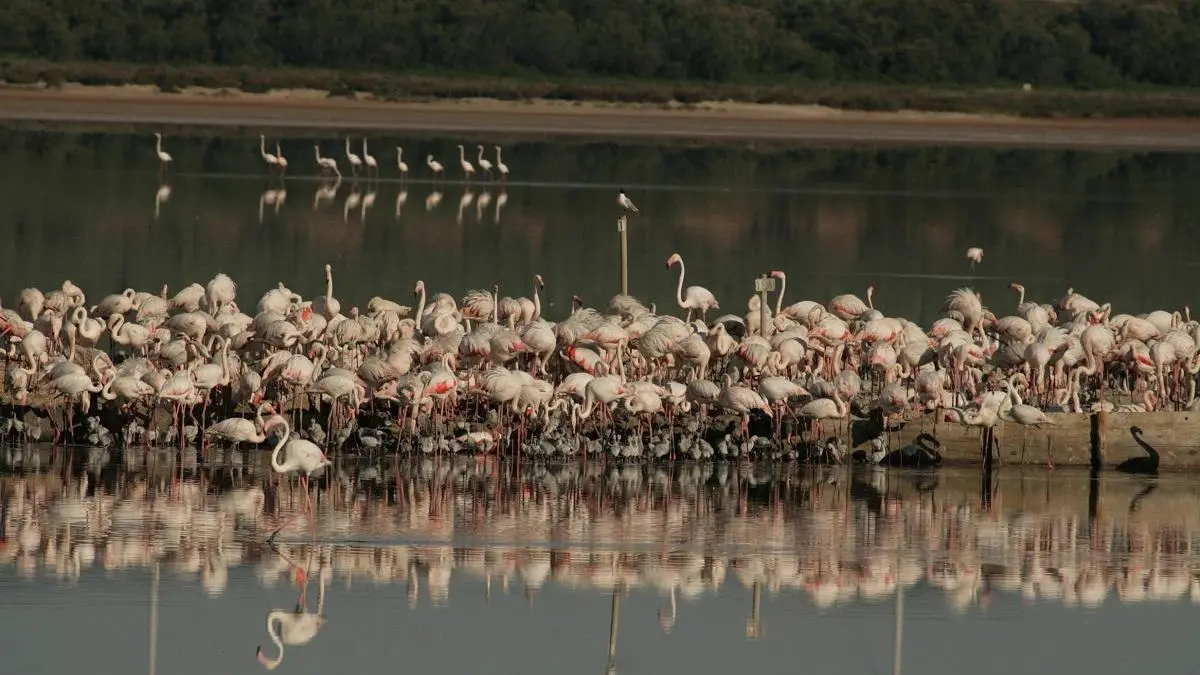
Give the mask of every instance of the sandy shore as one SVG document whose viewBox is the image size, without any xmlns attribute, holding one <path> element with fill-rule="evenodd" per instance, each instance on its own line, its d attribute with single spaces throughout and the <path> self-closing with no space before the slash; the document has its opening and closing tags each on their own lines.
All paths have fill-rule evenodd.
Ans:
<svg viewBox="0 0 1200 675">
<path fill-rule="evenodd" d="M 292 91 L 261 94 L 193 89 L 177 94 L 160 94 L 151 87 L 93 87 L 70 85 L 58 90 L 17 87 L 0 88 L 0 121 L 100 125 L 156 124 L 253 127 L 258 128 L 324 128 L 420 132 L 659 139 L 752 140 L 823 144 L 923 145 L 938 144 L 1031 147 L 1194 151 L 1200 148 L 1200 119 L 1054 120 L 920 112 L 877 113 L 840 111 L 816 106 L 763 105 L 717 102 L 685 107 L 545 101 L 516 102 L 476 99 L 448 101 L 395 103 L 364 99 L 327 98 L 322 91 Z"/>
</svg>

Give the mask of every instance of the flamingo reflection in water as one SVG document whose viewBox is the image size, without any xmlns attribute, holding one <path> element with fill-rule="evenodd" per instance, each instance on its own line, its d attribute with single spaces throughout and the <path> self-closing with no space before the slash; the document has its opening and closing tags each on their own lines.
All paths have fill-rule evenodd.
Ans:
<svg viewBox="0 0 1200 675">
<path fill-rule="evenodd" d="M 268 612 L 266 625 L 268 634 L 277 647 L 277 655 L 273 658 L 266 657 L 260 644 L 256 651 L 256 659 L 268 670 L 273 670 L 279 666 L 284 657 L 285 645 L 296 646 L 306 644 L 312 640 L 325 625 L 326 619 L 323 614 L 324 597 L 326 578 L 332 574 L 330 568 L 322 564 L 318 564 L 318 599 L 315 613 L 307 612 L 307 590 L 310 579 L 309 570 L 297 566 L 277 549 L 277 553 L 290 563 L 297 577 L 301 582 L 301 591 L 294 611 L 276 609 Z M 310 554 L 309 569 L 311 569 L 312 559 Z"/>
</svg>

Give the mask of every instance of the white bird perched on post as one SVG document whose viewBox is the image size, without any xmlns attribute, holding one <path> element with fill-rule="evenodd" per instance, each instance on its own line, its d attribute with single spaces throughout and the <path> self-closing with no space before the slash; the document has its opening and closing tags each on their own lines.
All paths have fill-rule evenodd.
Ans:
<svg viewBox="0 0 1200 675">
<path fill-rule="evenodd" d="M 966 256 L 971 265 L 972 270 L 976 264 L 980 264 L 982 262 L 983 254 L 982 248 L 976 247 L 971 247 L 967 249 Z"/>
<path fill-rule="evenodd" d="M 636 206 L 626 195 L 621 188 L 617 200 L 618 205 L 621 206 L 624 211 L 639 214 L 640 212 Z"/>
</svg>

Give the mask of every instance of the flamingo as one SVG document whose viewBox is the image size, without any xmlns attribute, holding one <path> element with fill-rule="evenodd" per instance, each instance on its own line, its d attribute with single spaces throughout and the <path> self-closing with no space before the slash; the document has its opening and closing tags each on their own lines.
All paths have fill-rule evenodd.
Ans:
<svg viewBox="0 0 1200 675">
<path fill-rule="evenodd" d="M 335 159 L 331 157 L 322 157 L 320 150 L 319 145 L 314 145 L 316 156 L 316 162 L 322 173 L 328 171 L 333 173 L 340 179 L 341 175 Z"/>
<path fill-rule="evenodd" d="M 397 154 L 397 167 L 402 179 L 407 179 L 409 168 L 408 164 L 403 159 L 403 150 L 401 146 L 396 146 Z"/>
<path fill-rule="evenodd" d="M 266 435 L 263 429 L 263 412 L 273 409 L 269 403 L 261 403 L 257 408 L 255 420 L 250 420 L 240 417 L 229 418 L 213 424 L 206 428 L 204 432 L 207 438 L 213 438 L 237 444 L 244 442 L 261 443 L 266 440 Z"/>
<path fill-rule="evenodd" d="M 444 175 L 444 168 L 441 163 L 433 159 L 433 155 L 427 155 L 426 164 L 434 175 L 438 178 L 442 178 Z"/>
<path fill-rule="evenodd" d="M 260 134 L 260 154 L 267 165 L 269 173 L 274 170 L 279 168 L 279 161 L 278 156 L 268 153 L 265 148 L 265 135 Z"/>
<path fill-rule="evenodd" d="M 485 172 L 491 178 L 493 164 L 484 157 L 484 148 L 481 144 L 476 147 L 478 151 L 477 162 L 479 168 Z"/>
<path fill-rule="evenodd" d="M 970 264 L 970 268 L 973 270 L 976 264 L 981 264 L 983 256 L 983 252 L 982 248 L 976 247 L 969 247 L 966 252 L 966 257 Z"/>
<path fill-rule="evenodd" d="M 167 170 L 168 166 L 173 160 L 170 154 L 166 153 L 162 148 L 162 138 L 161 133 L 157 132 L 155 133 L 156 141 L 156 152 L 159 163 L 159 173 L 162 174 Z"/>
<path fill-rule="evenodd" d="M 271 456 L 271 466 L 276 473 L 282 475 L 295 471 L 301 472 L 300 481 L 305 494 L 306 509 L 311 513 L 311 501 L 308 490 L 309 479 L 314 472 L 331 465 L 330 461 L 317 445 L 305 439 L 291 438 L 291 427 L 286 418 L 279 418 L 271 426 L 283 425 L 283 431 L 277 440 Z M 279 455 L 282 450 L 286 455 L 286 460 L 280 462 Z M 286 522 L 272 533 L 272 537 L 286 526 Z"/>
<path fill-rule="evenodd" d="M 509 173 L 509 167 L 502 161 L 501 150 L 501 146 L 495 146 L 496 154 L 496 169 L 503 180 L 507 180 Z"/>
<path fill-rule="evenodd" d="M 347 160 L 351 167 L 353 176 L 357 176 L 357 172 L 362 165 L 363 161 L 362 159 L 351 151 L 350 144 L 350 137 L 345 137 L 345 153 Z"/>
<path fill-rule="evenodd" d="M 674 253 L 667 260 L 666 264 L 668 269 L 677 262 L 680 266 L 680 272 L 677 290 L 677 303 L 680 307 L 688 310 L 686 322 L 690 323 L 693 311 L 699 311 L 703 318 L 709 309 L 719 309 L 720 305 L 713 294 L 707 289 L 700 286 L 689 286 L 686 290 L 686 298 L 684 293 L 685 264 L 679 253 Z"/>
<path fill-rule="evenodd" d="M 457 146 L 460 152 L 460 165 L 464 174 L 464 180 L 472 180 L 475 175 L 475 168 L 470 162 L 465 159 L 465 153 L 464 148 L 461 144 Z"/>
<path fill-rule="evenodd" d="M 625 213 L 640 214 L 640 211 L 628 196 L 624 192 L 623 188 L 620 188 L 617 200 L 618 205 L 622 208 Z"/>
<path fill-rule="evenodd" d="M 340 303 L 333 295 L 333 291 L 332 268 L 330 264 L 325 264 L 326 289 L 325 295 L 314 298 L 311 304 L 311 309 L 313 313 L 323 316 L 327 321 L 333 319 L 340 311 Z"/>
<path fill-rule="evenodd" d="M 275 155 L 277 164 L 280 172 L 281 177 L 286 171 L 288 165 L 288 161 L 282 154 L 279 142 L 277 140 L 276 145 L 276 151 Z"/>
<path fill-rule="evenodd" d="M 368 149 L 367 140 L 364 136 L 362 143 L 363 147 L 362 159 L 366 166 L 369 178 L 371 171 L 374 171 L 376 176 L 378 176 L 378 164 L 376 158 L 368 153 Z"/>
</svg>

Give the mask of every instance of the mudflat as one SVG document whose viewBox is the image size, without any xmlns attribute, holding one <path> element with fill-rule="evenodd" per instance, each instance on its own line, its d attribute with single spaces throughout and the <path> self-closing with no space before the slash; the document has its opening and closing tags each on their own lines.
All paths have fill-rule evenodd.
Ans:
<svg viewBox="0 0 1200 675">
<path fill-rule="evenodd" d="M 60 88 L 0 87 L 0 121 L 56 124 L 109 125 L 147 124 L 396 131 L 423 133 L 493 133 L 517 136 L 557 136 L 728 141 L 738 140 L 822 144 L 907 145 L 961 145 L 1185 151 L 1200 150 L 1200 119 L 1035 119 L 954 113 L 908 112 L 850 112 L 815 106 L 766 105 L 719 102 L 672 106 L 553 101 L 504 101 L 489 99 L 438 100 L 426 102 L 389 102 L 366 98 L 332 98 L 316 90 L 289 90 L 261 94 L 194 88 L 167 95 L 147 86 L 103 87 L 68 85 Z"/>
</svg>

